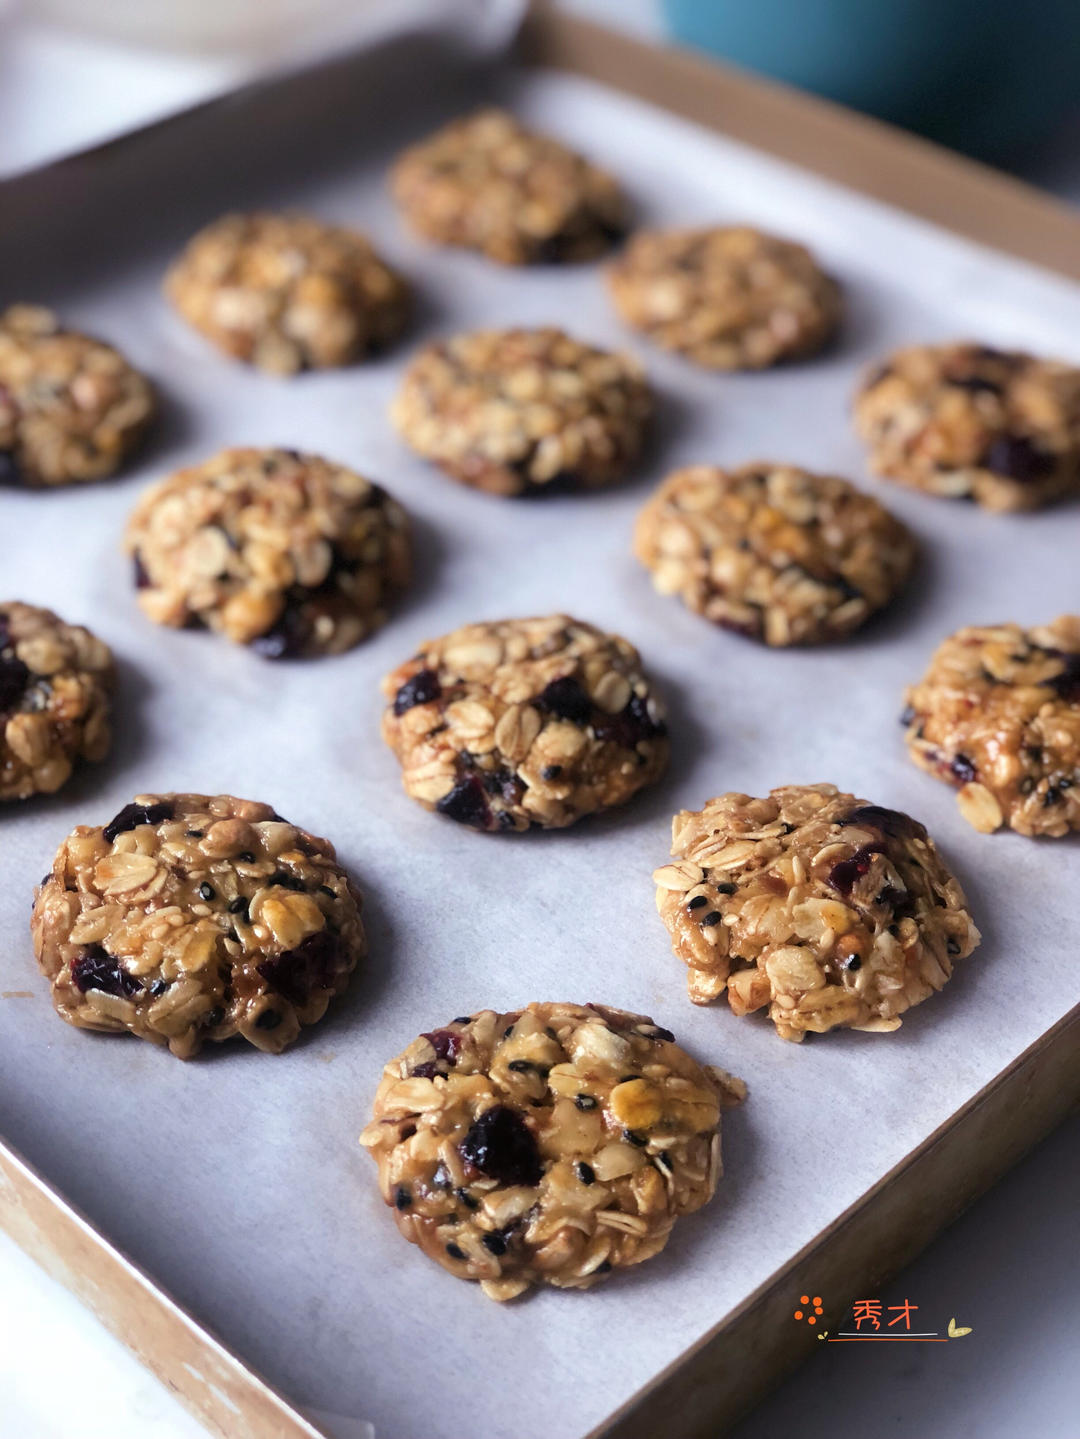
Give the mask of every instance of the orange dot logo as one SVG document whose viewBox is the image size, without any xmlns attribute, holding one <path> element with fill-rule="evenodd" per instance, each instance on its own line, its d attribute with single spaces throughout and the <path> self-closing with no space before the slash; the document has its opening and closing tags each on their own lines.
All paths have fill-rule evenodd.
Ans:
<svg viewBox="0 0 1080 1439">
<path fill-rule="evenodd" d="M 811 1326 L 815 1326 L 819 1317 L 823 1314 L 822 1300 L 821 1296 L 811 1296 L 804 1294 L 799 1297 L 799 1307 L 794 1312 L 794 1320 L 799 1321 L 804 1321 Z"/>
</svg>

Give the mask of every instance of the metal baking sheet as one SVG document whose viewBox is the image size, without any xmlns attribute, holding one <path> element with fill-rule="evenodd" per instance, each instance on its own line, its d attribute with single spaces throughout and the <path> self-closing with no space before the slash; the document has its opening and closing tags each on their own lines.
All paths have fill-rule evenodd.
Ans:
<svg viewBox="0 0 1080 1439">
<path fill-rule="evenodd" d="M 70 322 L 113 339 L 156 377 L 168 404 L 163 432 L 133 471 L 115 482 L 53 494 L 3 494 L 3 591 L 94 626 L 121 659 L 117 752 L 58 796 L 4 812 L 1 925 L 0 1130 L 112 1239 L 299 1404 L 374 1424 L 379 1438 L 580 1439 L 821 1232 L 1080 1000 L 1070 925 L 1080 870 L 1077 844 L 975 835 L 959 817 L 952 794 L 906 761 L 897 722 L 901 693 L 943 635 L 965 622 L 1046 620 L 1077 605 L 1077 507 L 1011 519 L 906 493 L 868 479 L 846 413 L 858 369 L 898 342 L 968 335 L 1080 359 L 1080 292 L 1071 284 L 955 238 L 594 84 L 555 73 L 481 73 L 435 40 L 372 61 L 370 84 L 332 81 L 254 114 L 242 106 L 205 118 L 201 149 L 165 132 L 101 164 L 54 175 L 49 209 L 20 213 L 0 242 L 3 297 L 52 302 Z M 500 1308 L 405 1246 L 376 1193 L 373 1166 L 356 1144 L 382 1063 L 421 1030 L 480 1006 L 513 1007 L 534 998 L 602 1001 L 652 1014 L 695 1053 L 747 1079 L 750 1101 L 725 1120 L 725 1180 L 709 1208 L 680 1224 L 662 1257 L 585 1295 L 549 1292 Z M 328 1019 L 279 1060 L 233 1045 L 184 1065 L 149 1045 L 72 1031 L 55 1019 L 26 934 L 30 890 L 71 826 L 107 819 L 138 790 L 225 790 L 262 799 L 333 840 L 366 894 L 372 958 Z M 941 995 L 912 1012 L 895 1036 L 843 1033 L 786 1046 L 763 1020 L 692 1008 L 654 907 L 650 871 L 667 855 L 669 815 L 721 791 L 825 779 L 925 821 L 965 885 L 985 942 Z M 847 288 L 844 339 L 819 360 L 760 376 L 711 376 L 652 350 L 620 328 L 595 267 L 514 272 L 421 245 L 403 232 L 382 187 L 396 145 L 490 93 L 624 176 L 643 222 L 750 221 L 810 242 Z M 409 803 L 379 732 L 378 679 L 423 638 L 470 620 L 561 610 L 625 633 L 668 695 L 674 749 L 667 779 L 621 811 L 562 833 L 509 838 L 471 835 Z M 137 493 L 158 474 L 234 443 L 280 443 L 327 453 L 382 481 L 415 515 L 420 557 L 414 590 L 379 637 L 341 659 L 275 666 L 207 635 L 155 630 L 137 611 L 118 540 Z M 679 463 L 778 458 L 855 477 L 899 512 L 922 540 L 923 564 L 909 594 L 889 613 L 843 646 L 774 654 L 718 631 L 657 594 L 628 551 L 634 515 L 653 485 Z M 586 497 L 511 504 L 462 489 L 412 458 L 390 431 L 385 410 L 413 346 L 463 326 L 551 323 L 643 356 L 661 399 L 653 448 L 626 485 Z M 415 281 L 421 305 L 410 339 L 374 364 L 281 382 L 227 363 L 171 316 L 158 292 L 163 264 L 196 226 L 227 205 L 291 205 L 364 228 Z"/>
</svg>

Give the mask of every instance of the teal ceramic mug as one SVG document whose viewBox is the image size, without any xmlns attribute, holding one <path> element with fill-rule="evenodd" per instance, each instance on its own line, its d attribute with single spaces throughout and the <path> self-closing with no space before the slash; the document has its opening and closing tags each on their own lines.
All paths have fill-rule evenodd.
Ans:
<svg viewBox="0 0 1080 1439">
<path fill-rule="evenodd" d="M 921 132 L 944 143 L 990 158 L 1007 158 L 1045 135 L 1080 103 L 1080 0 L 854 0 L 661 0 L 673 38 L 741 65 Z"/>
</svg>

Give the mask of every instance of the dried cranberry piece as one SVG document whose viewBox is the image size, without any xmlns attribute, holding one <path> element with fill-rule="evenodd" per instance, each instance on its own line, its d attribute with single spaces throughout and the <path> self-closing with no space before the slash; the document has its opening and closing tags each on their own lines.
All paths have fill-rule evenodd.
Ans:
<svg viewBox="0 0 1080 1439">
<path fill-rule="evenodd" d="M 458 822 L 477 829 L 486 830 L 492 828 L 492 814 L 484 786 L 477 774 L 471 773 L 459 780 L 445 797 L 439 800 L 436 805 L 437 811 Z"/>
<path fill-rule="evenodd" d="M 592 703 L 578 681 L 572 677 L 568 676 L 551 681 L 533 703 L 542 711 L 580 725 L 588 724 L 592 711 Z"/>
<path fill-rule="evenodd" d="M 11 486 L 21 486 L 24 481 L 21 469 L 15 458 L 14 453 L 9 450 L 0 450 L 0 485 Z"/>
<path fill-rule="evenodd" d="M 140 981 L 126 972 L 115 958 L 99 945 L 86 947 L 71 963 L 72 980 L 82 994 L 90 990 L 101 991 L 118 997 L 129 998 L 142 989 Z"/>
<path fill-rule="evenodd" d="M 273 660 L 298 657 L 302 655 L 310 639 L 311 627 L 301 606 L 297 601 L 290 599 L 286 603 L 276 623 L 269 630 L 251 640 L 251 648 L 264 658 Z"/>
<path fill-rule="evenodd" d="M 612 741 L 631 750 L 641 741 L 666 734 L 666 724 L 654 721 L 649 713 L 647 703 L 641 696 L 634 694 L 621 712 L 613 716 L 604 716 L 594 721 L 593 730 L 598 741 Z"/>
<path fill-rule="evenodd" d="M 828 883 L 844 896 L 850 895 L 857 881 L 869 872 L 873 856 L 884 853 L 882 845 L 872 843 L 863 846 L 855 851 L 848 859 L 838 862 L 829 872 Z"/>
<path fill-rule="evenodd" d="M 865 826 L 878 829 L 892 838 L 924 838 L 926 834 L 925 826 L 904 813 L 880 806 L 872 805 L 859 806 L 837 822 L 840 826 L 853 825 Z"/>
<path fill-rule="evenodd" d="M 441 697 L 441 687 L 436 673 L 429 669 L 423 669 L 415 674 L 400 687 L 394 699 L 393 708 L 394 715 L 399 716 L 415 706 L 431 702 Z"/>
<path fill-rule="evenodd" d="M 962 753 L 957 753 L 950 763 L 950 769 L 952 774 L 960 783 L 965 784 L 975 780 L 977 775 L 977 770 L 975 765 L 969 757 Z"/>
<path fill-rule="evenodd" d="M 1061 652 L 1061 657 L 1064 663 L 1061 673 L 1045 681 L 1045 685 L 1050 688 L 1061 698 L 1070 703 L 1080 703 L 1080 654 L 1066 654 Z"/>
<path fill-rule="evenodd" d="M 304 1006 L 314 989 L 333 989 L 337 974 L 343 969 L 340 937 L 325 929 L 308 936 L 296 947 L 260 962 L 255 968 L 274 991 L 296 1006 Z"/>
<path fill-rule="evenodd" d="M 532 1186 L 539 1183 L 542 1172 L 540 1157 L 535 1139 L 519 1112 L 507 1106 L 499 1105 L 485 1111 L 474 1121 L 460 1145 L 462 1157 L 482 1173 L 502 1184 Z"/>
<path fill-rule="evenodd" d="M 174 808 L 170 802 L 165 801 L 150 805 L 126 804 L 102 831 L 104 840 L 111 844 L 122 833 L 132 830 L 141 824 L 157 824 L 173 818 Z"/>
<path fill-rule="evenodd" d="M 445 1028 L 421 1035 L 432 1044 L 438 1059 L 447 1061 L 451 1064 L 455 1063 L 463 1045 L 463 1035 Z"/>
<path fill-rule="evenodd" d="M 1038 447 L 1026 436 L 1008 434 L 999 437 L 992 442 L 983 456 L 982 463 L 991 472 L 1003 475 L 1021 483 L 1032 482 L 1049 474 L 1054 468 L 1054 456 Z"/>
<path fill-rule="evenodd" d="M 0 618 L 0 714 L 14 707 L 22 697 L 28 686 L 30 679 L 30 670 L 15 654 L 9 628 L 5 619 Z"/>
</svg>

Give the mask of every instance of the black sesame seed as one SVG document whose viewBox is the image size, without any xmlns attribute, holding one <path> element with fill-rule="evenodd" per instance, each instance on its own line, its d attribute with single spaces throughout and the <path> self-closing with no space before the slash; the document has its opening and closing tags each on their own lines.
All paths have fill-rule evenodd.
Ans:
<svg viewBox="0 0 1080 1439">
<path fill-rule="evenodd" d="M 956 955 L 960 953 L 961 947 L 959 943 L 953 939 L 950 938 L 947 942 L 947 952 L 952 955 Z"/>
<path fill-rule="evenodd" d="M 707 897 L 703 895 L 697 895 L 688 902 L 688 908 L 693 909 L 699 908 L 708 902 Z"/>
<path fill-rule="evenodd" d="M 723 895 L 734 895 L 737 891 L 737 884 L 730 882 L 725 882 L 714 886 L 718 894 Z"/>
<path fill-rule="evenodd" d="M 152 982 L 148 988 L 148 992 L 151 996 L 156 997 L 164 993 L 168 987 L 167 982 L 162 979 L 159 979 Z"/>
<path fill-rule="evenodd" d="M 397 1209 L 401 1212 L 411 1206 L 412 1202 L 412 1196 L 407 1186 L 403 1184 L 398 1186 L 395 1192 L 394 1202 Z"/>
<path fill-rule="evenodd" d="M 455 1024 L 464 1025 L 471 1023 L 471 1016 L 465 1015 L 467 1016 L 460 1016 L 450 1021 Z"/>
<path fill-rule="evenodd" d="M 522 1073 L 532 1071 L 535 1067 L 531 1061 L 520 1059 L 509 1061 L 507 1068 L 513 1072 Z"/>
<path fill-rule="evenodd" d="M 261 1030 L 272 1030 L 278 1027 L 282 1021 L 282 1015 L 277 1010 L 271 1009 L 266 1009 L 259 1014 L 255 1021 L 255 1027 Z"/>
<path fill-rule="evenodd" d="M 587 1163 L 583 1161 L 579 1161 L 575 1166 L 575 1172 L 578 1179 L 583 1185 L 590 1185 L 595 1182 L 596 1176 L 592 1167 Z"/>
<path fill-rule="evenodd" d="M 628 1130 L 624 1130 L 623 1137 L 625 1141 L 636 1147 L 645 1147 L 648 1142 L 647 1137 L 633 1131 Z"/>
<path fill-rule="evenodd" d="M 502 1037 L 504 1040 L 509 1037 L 512 1033 L 514 1028 L 514 1024 L 510 1024 L 506 1029 L 504 1029 Z"/>
<path fill-rule="evenodd" d="M 712 927 L 721 921 L 722 917 L 720 911 L 712 910 L 700 920 L 701 927 Z"/>
<path fill-rule="evenodd" d="M 456 1192 L 458 1197 L 467 1209 L 474 1211 L 480 1207 L 479 1201 L 472 1196 L 465 1188 L 459 1188 Z"/>
<path fill-rule="evenodd" d="M 674 1042 L 674 1035 L 671 1031 L 659 1026 L 654 1026 L 649 1037 L 659 1041 Z"/>
<path fill-rule="evenodd" d="M 653 1157 L 654 1165 L 662 1172 L 670 1175 L 673 1172 L 671 1164 L 666 1155 L 660 1153 Z"/>
<path fill-rule="evenodd" d="M 246 897 L 242 896 L 238 896 L 229 902 L 228 907 L 229 914 L 246 914 L 248 906 L 248 901 Z"/>
<path fill-rule="evenodd" d="M 858 971 L 861 967 L 861 958 L 857 955 L 852 955 L 843 961 L 843 967 L 849 971 L 853 972 Z"/>
<path fill-rule="evenodd" d="M 583 1093 L 578 1093 L 575 1098 L 575 1104 L 578 1109 L 584 1111 L 592 1110 L 598 1107 L 598 1102 L 596 1098 L 590 1095 Z"/>
<path fill-rule="evenodd" d="M 452 1242 L 446 1245 L 446 1252 L 452 1259 L 462 1261 L 466 1258 L 464 1251 L 456 1243 Z"/>
<path fill-rule="evenodd" d="M 207 882 L 202 882 L 199 887 L 199 894 L 204 901 L 212 901 L 215 897 L 215 889 Z"/>
<path fill-rule="evenodd" d="M 249 851 L 242 851 L 237 856 L 237 860 L 241 862 L 252 863 L 255 861 L 255 857 L 253 853 Z"/>
<path fill-rule="evenodd" d="M 507 1243 L 504 1237 L 497 1233 L 492 1232 L 482 1235 L 482 1243 L 489 1252 L 496 1256 L 500 1256 L 506 1253 Z"/>
<path fill-rule="evenodd" d="M 223 1022 L 225 1015 L 224 1009 L 219 1006 L 215 1006 L 206 1016 L 204 1022 L 205 1026 L 209 1028 L 215 1028 Z"/>
<path fill-rule="evenodd" d="M 337 897 L 335 891 L 327 885 L 320 884 L 317 888 L 317 892 L 321 893 L 329 898 L 333 899 Z"/>
<path fill-rule="evenodd" d="M 193 838 L 202 838 L 204 835 L 204 831 L 197 829 L 188 829 L 186 832 L 186 837 Z"/>
<path fill-rule="evenodd" d="M 562 771 L 562 766 L 557 764 L 549 764 L 542 767 L 541 772 L 541 777 L 546 780 L 552 780 L 558 778 Z"/>
</svg>

